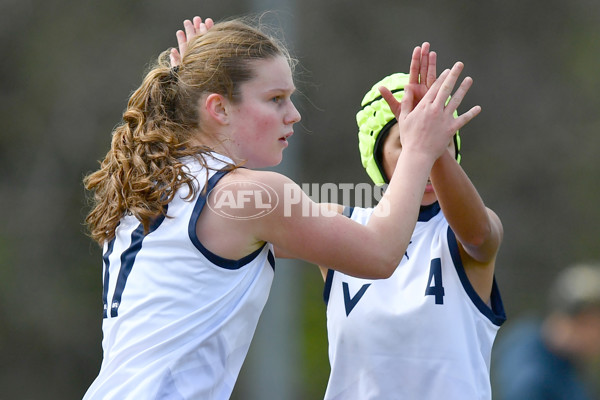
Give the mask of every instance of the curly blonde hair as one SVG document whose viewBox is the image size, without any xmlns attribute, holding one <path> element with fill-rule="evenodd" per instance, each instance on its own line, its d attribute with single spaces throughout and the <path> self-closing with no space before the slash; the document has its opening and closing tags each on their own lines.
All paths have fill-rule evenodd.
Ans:
<svg viewBox="0 0 600 400">
<path fill-rule="evenodd" d="M 92 209 L 86 219 L 92 238 L 101 245 L 114 237 L 116 228 L 123 215 L 132 214 L 143 224 L 146 233 L 154 219 L 164 213 L 165 205 L 171 201 L 179 188 L 187 184 L 189 190 L 188 201 L 198 193 L 192 176 L 184 169 L 184 157 L 195 157 L 208 172 L 207 160 L 212 150 L 205 146 L 192 145 L 192 139 L 198 134 L 201 123 L 198 111 L 198 102 L 205 93 L 219 93 L 233 102 L 239 102 L 239 85 L 253 78 L 254 70 L 249 62 L 281 56 L 286 56 L 292 69 L 294 63 L 286 49 L 279 41 L 242 18 L 216 24 L 206 33 L 191 40 L 178 68 L 171 68 L 168 51 L 163 52 L 147 74 L 139 88 L 131 95 L 121 123 L 113 130 L 111 147 L 101 164 L 100 169 L 83 178 L 85 187 L 92 192 Z M 226 167 L 233 170 L 236 166 L 231 164 Z"/>
</svg>

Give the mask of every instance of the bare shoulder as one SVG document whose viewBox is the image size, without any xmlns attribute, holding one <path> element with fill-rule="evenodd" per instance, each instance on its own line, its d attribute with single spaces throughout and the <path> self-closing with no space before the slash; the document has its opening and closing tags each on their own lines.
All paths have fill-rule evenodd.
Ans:
<svg viewBox="0 0 600 400">
<path fill-rule="evenodd" d="M 267 185 L 272 186 L 274 190 L 278 190 L 285 185 L 292 185 L 297 186 L 291 179 L 277 172 L 256 170 L 244 168 L 237 168 L 223 177 L 219 183 L 221 186 L 229 184 L 238 184 L 245 183 L 250 184 Z"/>
<path fill-rule="evenodd" d="M 219 215 L 240 221 L 255 221 L 259 218 L 278 211 L 284 203 L 290 199 L 294 199 L 300 196 L 301 188 L 286 176 L 275 172 L 267 171 L 260 171 L 243 168 L 238 168 L 225 175 L 217 184 L 211 192 L 208 200 L 210 208 Z"/>
<path fill-rule="evenodd" d="M 273 172 L 261 171 L 256 171 L 244 168 L 238 168 L 224 175 L 207 195 L 207 207 L 200 215 L 196 224 L 196 231 L 199 239 L 207 249 L 220 256 L 230 259 L 239 259 L 244 256 L 251 253 L 264 244 L 257 234 L 261 229 L 261 225 L 270 220 L 269 215 L 277 212 L 285 194 L 281 189 L 286 186 L 292 187 L 293 182 L 284 176 Z"/>
</svg>

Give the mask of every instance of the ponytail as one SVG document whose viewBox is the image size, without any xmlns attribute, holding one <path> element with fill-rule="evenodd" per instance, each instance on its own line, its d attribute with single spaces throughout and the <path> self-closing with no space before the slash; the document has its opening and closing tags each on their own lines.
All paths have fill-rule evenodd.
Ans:
<svg viewBox="0 0 600 400">
<path fill-rule="evenodd" d="M 90 231 L 91 237 L 101 245 L 114 237 L 114 231 L 120 220 L 126 213 L 133 215 L 143 224 L 146 233 L 153 220 L 164 213 L 165 205 L 171 201 L 178 188 L 187 184 L 190 193 L 188 199 L 196 195 L 197 189 L 193 178 L 184 169 L 183 157 L 192 156 L 198 159 L 203 166 L 207 167 L 204 157 L 211 151 L 208 147 L 191 146 L 189 142 L 190 132 L 197 128 L 197 118 L 182 120 L 177 103 L 180 97 L 177 70 L 170 69 L 166 51 L 159 58 L 156 66 L 148 72 L 140 87 L 132 94 L 122 118 L 122 123 L 113 130 L 111 148 L 102 162 L 99 170 L 85 177 L 84 184 L 87 189 L 93 192 L 92 204 L 93 208 L 86 218 Z"/>
</svg>

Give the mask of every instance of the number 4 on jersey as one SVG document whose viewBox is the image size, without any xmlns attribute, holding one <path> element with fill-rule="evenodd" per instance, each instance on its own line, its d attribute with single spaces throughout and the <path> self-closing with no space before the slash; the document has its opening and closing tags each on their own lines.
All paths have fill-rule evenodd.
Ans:
<svg viewBox="0 0 600 400">
<path fill-rule="evenodd" d="M 437 258 L 432 260 L 431 259 L 429 276 L 425 292 L 425 296 L 431 295 L 435 296 L 435 304 L 443 304 L 443 298 L 445 293 L 442 281 L 441 259 Z"/>
</svg>

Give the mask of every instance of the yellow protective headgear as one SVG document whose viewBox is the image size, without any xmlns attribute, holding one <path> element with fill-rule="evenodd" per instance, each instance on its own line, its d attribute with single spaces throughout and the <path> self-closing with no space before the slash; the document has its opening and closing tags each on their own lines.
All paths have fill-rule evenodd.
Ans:
<svg viewBox="0 0 600 400">
<path fill-rule="evenodd" d="M 381 95 L 378 88 L 385 85 L 394 95 L 394 97 L 400 101 L 404 93 L 404 88 L 409 82 L 409 75 L 402 73 L 395 73 L 384 78 L 373 86 L 366 94 L 362 100 L 361 105 L 361 110 L 357 113 L 356 118 L 359 130 L 358 134 L 359 144 L 359 148 L 362 164 L 368 174 L 376 185 L 382 185 L 388 182 L 383 170 L 381 156 L 381 151 L 384 140 L 392 125 L 396 122 L 395 117 L 386 101 Z M 454 138 L 456 152 L 455 156 L 457 161 L 460 162 L 460 140 L 459 131 L 457 131 Z"/>
</svg>

